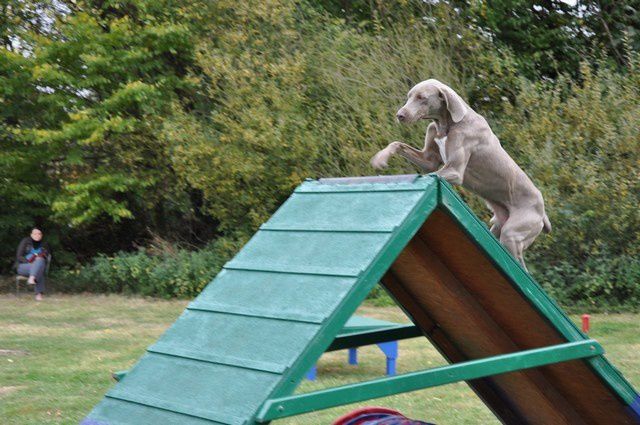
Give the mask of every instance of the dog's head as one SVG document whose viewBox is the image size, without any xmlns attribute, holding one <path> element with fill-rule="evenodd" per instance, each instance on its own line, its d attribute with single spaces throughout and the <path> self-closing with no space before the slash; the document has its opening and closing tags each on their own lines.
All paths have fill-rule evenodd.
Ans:
<svg viewBox="0 0 640 425">
<path fill-rule="evenodd" d="M 399 122 L 404 123 L 412 123 L 422 119 L 435 119 L 441 117 L 445 109 L 451 116 L 452 120 L 456 123 L 462 120 L 468 111 L 468 107 L 459 95 L 448 86 L 435 79 L 429 79 L 414 86 L 409 92 L 407 96 L 407 101 L 403 107 L 399 109 L 396 115 Z"/>
</svg>

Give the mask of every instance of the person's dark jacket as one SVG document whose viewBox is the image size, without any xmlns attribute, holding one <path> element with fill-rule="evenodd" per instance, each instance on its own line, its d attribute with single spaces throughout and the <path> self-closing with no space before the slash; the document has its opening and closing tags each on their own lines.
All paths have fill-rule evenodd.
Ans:
<svg viewBox="0 0 640 425">
<path fill-rule="evenodd" d="M 32 250 L 34 246 L 31 237 L 26 237 L 21 240 L 16 253 L 16 260 L 15 267 L 17 268 L 19 263 L 27 263 L 26 255 Z M 47 256 L 51 254 L 51 250 L 48 243 L 42 240 L 40 247 L 45 251 Z"/>
</svg>

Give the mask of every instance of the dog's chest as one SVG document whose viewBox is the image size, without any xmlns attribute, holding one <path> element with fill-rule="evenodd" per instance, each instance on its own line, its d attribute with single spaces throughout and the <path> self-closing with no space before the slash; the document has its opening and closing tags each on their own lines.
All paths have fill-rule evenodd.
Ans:
<svg viewBox="0 0 640 425">
<path fill-rule="evenodd" d="M 437 138 L 434 139 L 439 148 L 439 151 L 443 162 L 446 163 L 447 159 L 446 158 L 446 152 L 445 145 L 447 138 L 447 136 L 440 138 L 435 137 Z"/>
</svg>

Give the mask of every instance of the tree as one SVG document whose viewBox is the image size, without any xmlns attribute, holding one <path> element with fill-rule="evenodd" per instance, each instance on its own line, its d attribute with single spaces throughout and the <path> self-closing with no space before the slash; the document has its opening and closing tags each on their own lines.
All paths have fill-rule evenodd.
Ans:
<svg viewBox="0 0 640 425">
<path fill-rule="evenodd" d="M 629 50 L 640 51 L 640 0 L 583 0 L 578 3 L 584 8 L 584 21 L 596 43 L 603 47 L 608 56 L 613 58 L 618 65 L 629 65 Z"/>
<path fill-rule="evenodd" d="M 192 108 L 199 82 L 189 73 L 195 65 L 195 46 L 202 15 L 208 7 L 200 1 L 184 2 L 135 0 L 110 2 L 95 0 L 94 1 L 11 2 L 3 6 L 6 13 L 0 21 L 0 36 L 4 43 L 0 51 L 0 94 L 4 102 L 0 137 L 3 144 L 0 175 L 7 183 L 2 185 L 3 204 L 0 208 L 0 225 L 22 231 L 36 220 L 73 227 L 76 239 L 79 232 L 116 243 L 111 249 L 130 247 L 131 241 L 144 236 L 148 229 L 159 231 L 171 228 L 171 218 L 189 213 L 191 204 L 188 194 L 180 190 L 171 166 L 169 141 L 162 134 L 163 123 L 176 101 Z M 128 233 L 127 240 L 117 243 L 123 229 Z"/>
<path fill-rule="evenodd" d="M 198 64 L 206 81 L 209 110 L 201 114 L 178 114 L 167 126 L 169 137 L 174 143 L 173 161 L 176 171 L 187 185 L 202 192 L 206 212 L 218 222 L 222 231 L 251 231 L 261 224 L 295 186 L 310 173 L 317 150 L 313 137 L 307 130 L 305 70 L 309 65 L 298 30 L 297 9 L 294 3 L 281 0 L 270 0 L 262 2 L 246 4 L 233 1 L 218 1 L 208 29 L 208 35 L 199 46 Z"/>
<path fill-rule="evenodd" d="M 25 235 L 29 226 L 46 224 L 50 200 L 57 187 L 50 178 L 47 165 L 55 155 L 48 146 L 35 145 L 23 131 L 54 122 L 60 118 L 59 111 L 42 101 L 43 90 L 34 84 L 31 77 L 34 67 L 31 42 L 34 37 L 41 37 L 48 31 L 43 25 L 42 18 L 54 16 L 57 11 L 48 2 L 8 1 L 3 4 L 0 19 L 0 101 L 0 194 L 0 252 L 5 260 L 0 263 L 0 271 L 8 269 L 12 265 L 18 240 Z"/>
</svg>

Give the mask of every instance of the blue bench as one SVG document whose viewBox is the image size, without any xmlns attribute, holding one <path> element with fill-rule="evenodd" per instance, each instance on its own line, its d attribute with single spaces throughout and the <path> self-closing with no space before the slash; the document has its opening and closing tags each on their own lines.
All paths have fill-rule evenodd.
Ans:
<svg viewBox="0 0 640 425">
<path fill-rule="evenodd" d="M 403 324 L 375 319 L 358 316 L 353 316 L 347 322 L 339 334 L 331 345 L 326 351 L 335 351 L 344 349 L 348 349 L 348 361 L 350 365 L 358 365 L 358 359 L 357 348 L 361 346 L 376 344 L 386 357 L 386 375 L 391 376 L 396 375 L 396 363 L 398 356 L 398 340 L 411 338 L 422 336 L 421 332 L 414 324 Z M 317 377 L 317 366 L 313 366 L 308 372 L 306 376 L 308 380 L 315 380 Z"/>
</svg>

